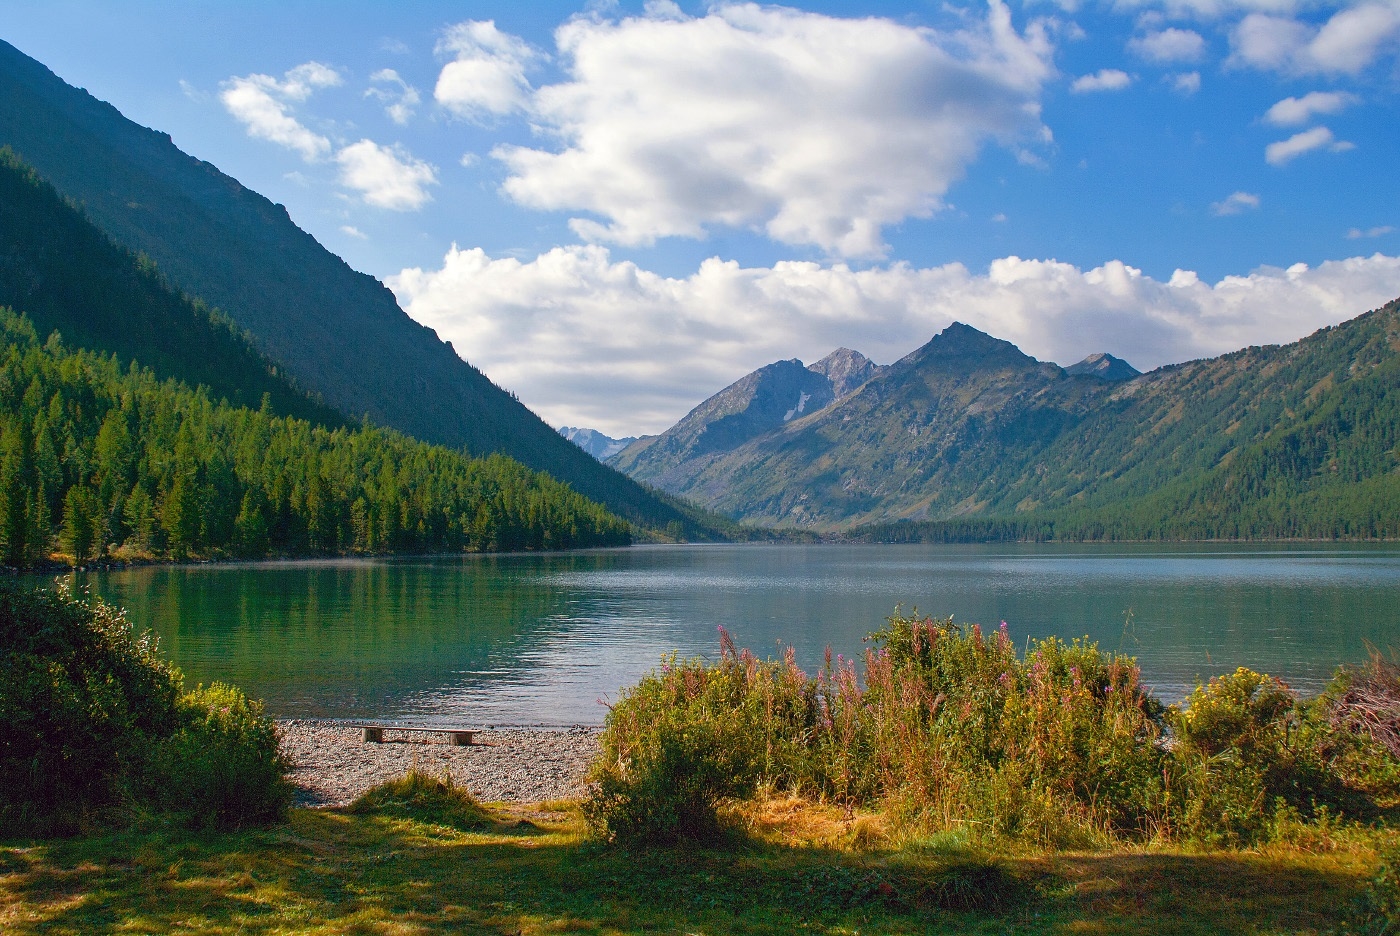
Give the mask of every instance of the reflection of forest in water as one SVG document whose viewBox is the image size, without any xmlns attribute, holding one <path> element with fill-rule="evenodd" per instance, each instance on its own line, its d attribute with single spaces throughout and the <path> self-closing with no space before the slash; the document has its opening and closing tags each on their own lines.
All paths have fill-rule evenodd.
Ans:
<svg viewBox="0 0 1400 936">
<path fill-rule="evenodd" d="M 430 718 L 446 713 L 482 721 L 600 722 L 599 697 L 613 698 L 671 650 L 714 657 L 718 624 L 761 655 L 791 643 L 805 668 L 819 666 L 825 646 L 852 657 L 896 604 L 992 626 L 1006 619 L 1014 638 L 1084 636 L 1139 657 L 1147 681 L 1172 698 L 1200 679 L 1244 665 L 1278 674 L 1306 691 L 1320 687 L 1338 663 L 1362 658 L 1366 644 L 1400 647 L 1400 549 L 1212 547 L 705 546 L 614 550 L 567 554 L 162 567 L 94 573 L 79 577 L 94 593 L 124 605 L 137 625 L 151 627 L 192 681 L 229 680 L 266 699 L 275 714 Z"/>
<path fill-rule="evenodd" d="M 485 557 L 447 565 L 385 561 L 159 568 L 87 575 L 93 593 L 124 606 L 135 624 L 155 630 L 166 653 L 182 665 L 190 679 L 231 681 L 268 700 L 270 710 L 291 714 L 348 716 L 377 713 L 423 687 L 449 684 L 470 673 L 483 678 L 509 670 L 527 642 L 546 638 L 566 599 L 546 578 L 512 558 Z"/>
</svg>

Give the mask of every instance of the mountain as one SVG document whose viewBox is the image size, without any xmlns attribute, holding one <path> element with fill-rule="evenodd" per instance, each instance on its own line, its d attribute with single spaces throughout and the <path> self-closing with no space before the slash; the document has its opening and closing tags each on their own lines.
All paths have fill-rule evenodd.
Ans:
<svg viewBox="0 0 1400 936">
<path fill-rule="evenodd" d="M 586 428 L 565 426 L 558 430 L 561 435 L 600 461 L 606 460 L 636 441 L 636 437 L 629 437 L 614 439 L 596 430 Z"/>
<path fill-rule="evenodd" d="M 1249 348 L 1222 357 L 1166 367 L 1124 381 L 1068 372 L 965 325 L 954 324 L 841 400 L 744 441 L 721 456 L 647 465 L 662 486 L 745 521 L 835 530 L 876 523 L 893 539 L 923 528 L 934 538 L 1109 537 L 1400 536 L 1400 305 L 1399 301 L 1289 345 Z"/>
<path fill-rule="evenodd" d="M 775 362 L 753 372 L 701 403 L 670 429 L 660 435 L 637 440 L 612 458 L 610 463 L 634 477 L 669 491 L 684 487 L 684 477 L 698 466 L 710 463 L 750 441 L 823 408 L 869 379 L 878 370 L 866 357 L 848 349 L 840 349 L 808 368 L 796 359 Z"/>
<path fill-rule="evenodd" d="M 1085 375 L 1111 381 L 1121 381 L 1140 376 L 1141 372 L 1125 361 L 1107 353 L 1096 353 L 1088 356 L 1081 361 L 1066 368 L 1066 372 L 1072 376 Z"/>
<path fill-rule="evenodd" d="M 0 561 L 14 567 L 47 563 L 55 541 L 75 565 L 108 551 L 122 557 L 242 556 L 545 549 L 624 545 L 630 541 L 630 525 L 561 483 L 498 454 L 478 460 L 377 427 L 326 429 L 267 410 L 213 405 L 207 393 L 98 352 L 69 349 L 54 335 L 42 341 L 28 318 L 0 309 Z"/>
<path fill-rule="evenodd" d="M 121 363 L 151 367 L 157 376 L 208 388 L 215 399 L 224 399 L 236 406 L 259 407 L 265 395 L 273 413 L 294 416 L 331 428 L 347 424 L 344 415 L 301 392 L 264 357 L 232 322 L 169 288 L 151 265 L 117 246 L 7 149 L 0 146 L 0 305 L 26 314 L 41 337 L 57 331 L 69 346 L 116 354 Z"/>
<path fill-rule="evenodd" d="M 251 335 L 262 353 L 280 364 L 297 383 L 352 419 L 364 416 L 427 441 L 478 454 L 501 452 L 564 481 L 628 519 L 648 527 L 678 529 L 691 538 L 710 535 L 705 518 L 607 468 L 564 439 L 513 397 L 464 361 L 431 330 L 413 321 L 399 308 L 392 293 L 374 278 L 355 271 L 291 222 L 287 212 L 213 167 L 178 150 L 168 136 L 132 123 L 110 105 L 68 85 L 41 64 L 0 41 L 0 145 L 8 145 L 120 246 L 148 258 L 173 287 L 218 309 Z"/>
<path fill-rule="evenodd" d="M 813 372 L 826 376 L 830 382 L 834 400 L 842 398 L 858 388 L 878 373 L 881 369 L 866 357 L 858 352 L 841 347 L 809 367 Z"/>
</svg>

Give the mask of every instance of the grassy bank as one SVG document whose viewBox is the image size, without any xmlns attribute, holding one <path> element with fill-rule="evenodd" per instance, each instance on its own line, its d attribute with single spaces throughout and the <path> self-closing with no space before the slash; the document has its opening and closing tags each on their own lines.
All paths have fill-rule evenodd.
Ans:
<svg viewBox="0 0 1400 936">
<path fill-rule="evenodd" d="M 591 839 L 576 805 L 494 811 L 495 822 L 465 831 L 424 818 L 397 818 L 377 809 L 363 812 L 293 810 L 287 824 L 264 831 L 203 833 L 158 828 L 43 842 L 0 841 L 0 929 L 10 934 L 119 932 L 161 933 L 793 933 L 1324 933 L 1339 927 L 1376 866 L 1370 838 L 1344 838 L 1310 850 L 1286 845 L 1244 852 L 1155 849 L 1065 853 L 1029 852 L 992 858 L 948 840 L 898 844 L 880 839 L 878 819 L 782 799 L 749 806 L 738 831 L 718 847 L 641 850 L 602 845 Z"/>
</svg>

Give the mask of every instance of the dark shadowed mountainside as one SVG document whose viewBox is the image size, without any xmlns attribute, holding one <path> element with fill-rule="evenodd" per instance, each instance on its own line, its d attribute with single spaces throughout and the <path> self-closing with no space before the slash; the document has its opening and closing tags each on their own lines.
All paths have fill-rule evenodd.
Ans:
<svg viewBox="0 0 1400 936">
<path fill-rule="evenodd" d="M 260 351 L 283 366 L 296 382 L 354 420 L 364 416 L 419 438 L 478 454 L 501 452 L 550 474 L 635 522 L 704 537 L 710 527 L 700 515 L 657 495 L 596 461 L 563 438 L 509 394 L 464 361 L 432 331 L 406 316 L 389 290 L 372 277 L 355 271 L 293 223 L 284 210 L 213 167 L 178 150 L 168 136 L 132 123 L 110 105 L 66 84 L 41 64 L 0 41 L 0 144 L 8 144 L 120 246 L 148 257 L 172 286 L 215 307 L 252 335 Z"/>
<path fill-rule="evenodd" d="M 214 398 L 257 410 L 265 397 L 273 412 L 333 428 L 347 424 L 344 415 L 297 390 L 233 323 L 170 289 L 151 266 L 116 245 L 10 152 L 0 146 L 0 305 L 27 315 L 42 339 L 57 331 L 68 346 L 117 355 L 123 367 L 135 362 L 151 368 L 160 379 L 172 378 L 193 387 L 206 386 Z"/>
</svg>

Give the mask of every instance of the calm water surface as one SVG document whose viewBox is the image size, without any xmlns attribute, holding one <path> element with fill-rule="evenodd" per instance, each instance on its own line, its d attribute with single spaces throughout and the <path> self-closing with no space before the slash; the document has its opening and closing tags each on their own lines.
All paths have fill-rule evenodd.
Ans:
<svg viewBox="0 0 1400 936">
<path fill-rule="evenodd" d="M 1400 549 L 1392 547 L 1062 546 L 741 546 L 648 547 L 554 555 L 327 561 L 147 568 L 78 575 L 78 583 L 127 608 L 134 621 L 159 633 L 164 649 L 193 681 L 228 680 L 263 698 L 275 715 L 463 721 L 481 724 L 585 724 L 602 722 L 604 705 L 669 654 L 716 656 L 718 624 L 761 654 L 792 644 L 803 667 L 816 669 L 827 645 L 848 657 L 862 652 L 862 640 L 896 605 L 992 626 L 1006 620 L 1014 639 L 1083 636 L 1138 656 L 1148 682 L 1169 699 L 1181 696 L 1195 681 L 1243 665 L 1277 674 L 1304 691 L 1322 686 L 1338 663 L 1364 659 L 1367 645 L 1400 648 Z"/>
</svg>

